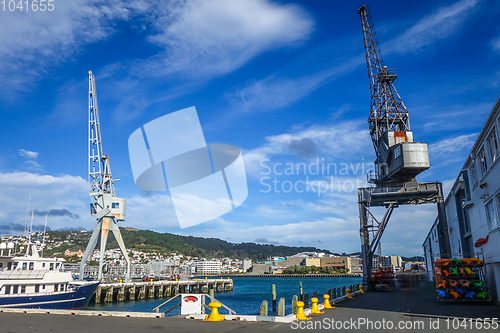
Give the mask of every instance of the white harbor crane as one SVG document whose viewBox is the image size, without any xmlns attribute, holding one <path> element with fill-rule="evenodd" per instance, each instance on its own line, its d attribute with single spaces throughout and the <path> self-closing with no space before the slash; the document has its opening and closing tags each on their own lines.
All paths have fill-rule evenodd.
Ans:
<svg viewBox="0 0 500 333">
<path fill-rule="evenodd" d="M 96 217 L 97 222 L 82 259 L 80 266 L 80 281 L 84 276 L 84 267 L 89 257 L 94 250 L 100 238 L 100 255 L 99 262 L 98 279 L 101 281 L 104 262 L 104 255 L 109 231 L 112 232 L 127 263 L 127 269 L 125 280 L 129 280 L 130 274 L 130 260 L 118 226 L 116 222 L 125 220 L 125 212 L 126 200 L 116 197 L 113 182 L 118 180 L 112 178 L 108 155 L 103 153 L 102 141 L 97 100 L 95 80 L 93 73 L 89 70 L 89 94 L 88 99 L 89 121 L 88 126 L 89 140 L 88 145 L 88 171 L 89 193 L 91 200 L 90 209 L 92 215 Z"/>
</svg>

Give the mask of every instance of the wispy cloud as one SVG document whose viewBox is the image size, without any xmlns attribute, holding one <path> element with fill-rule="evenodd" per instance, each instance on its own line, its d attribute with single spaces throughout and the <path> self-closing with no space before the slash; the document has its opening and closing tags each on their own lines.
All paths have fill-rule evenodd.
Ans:
<svg viewBox="0 0 500 333">
<path fill-rule="evenodd" d="M 36 171 L 42 170 L 43 169 L 42 165 L 38 163 L 37 158 L 39 154 L 38 152 L 35 152 L 23 149 L 18 149 L 19 155 L 25 158 L 24 165 L 29 169 Z"/>
<path fill-rule="evenodd" d="M 490 41 L 490 44 L 493 50 L 500 54 L 500 36 L 498 36 L 494 38 Z"/>
<path fill-rule="evenodd" d="M 477 137 L 478 133 L 474 133 L 470 134 L 462 135 L 442 140 L 436 143 L 429 145 L 429 152 L 432 158 L 442 157 L 446 155 L 455 155 L 458 153 L 468 152 L 471 148 L 475 141 Z"/>
<path fill-rule="evenodd" d="M 257 55 L 265 51 L 277 49 L 298 43 L 308 38 L 313 28 L 313 22 L 307 12 L 295 5 L 284 5 L 264 0 L 242 0 L 238 1 L 226 0 L 197 0 L 185 2 L 172 1 L 168 6 L 158 8 L 158 13 L 152 22 L 159 33 L 148 37 L 148 41 L 161 46 L 165 50 L 137 67 L 149 75 L 160 75 L 179 73 L 196 77 L 219 76 L 237 69 Z"/>
<path fill-rule="evenodd" d="M 146 10 L 148 6 L 146 0 L 127 0 L 123 1 L 115 0 L 100 1 L 96 0 L 57 1 L 56 10 L 33 13 L 14 11 L 2 16 L 0 23 L 0 56 L 3 60 L 0 68 L 2 73 L 0 77 L 5 82 L 9 82 L 2 91 L 5 98 L 13 91 L 24 91 L 32 88 L 37 79 L 49 73 L 51 68 L 69 60 L 76 54 L 82 51 L 84 46 L 108 38 L 114 31 L 113 20 L 126 20 L 134 13 Z"/>
<path fill-rule="evenodd" d="M 339 59 L 334 66 L 318 72 L 298 77 L 288 77 L 275 73 L 263 79 L 250 82 L 246 86 L 235 91 L 230 97 L 235 109 L 255 112 L 264 111 L 280 108 L 291 104 L 301 99 L 320 87 L 348 74 L 364 63 L 365 59 L 364 55 L 358 55 L 347 60 Z M 476 5 L 477 0 L 462 0 L 452 5 L 441 8 L 422 18 L 414 25 L 398 36 L 382 44 L 383 54 L 415 52 L 459 32 L 458 28 L 469 15 L 469 10 Z"/>
<path fill-rule="evenodd" d="M 270 159 L 274 157 L 286 155 L 296 155 L 302 158 L 314 158 L 318 157 L 323 158 L 328 161 L 343 161 L 347 158 L 361 158 L 364 154 L 371 153 L 371 145 L 368 132 L 363 121 L 351 121 L 338 124 L 320 126 L 316 125 L 273 136 L 269 136 L 265 138 L 265 143 L 259 147 L 244 152 L 244 156 L 245 168 L 249 174 L 257 175 L 263 170 L 261 164 L 266 159 Z M 296 147 L 306 140 L 306 147 Z M 314 146 L 314 153 L 310 150 Z M 304 149 L 308 151 L 304 155 Z"/>
<path fill-rule="evenodd" d="M 386 55 L 393 52 L 402 54 L 417 51 L 426 46 L 433 44 L 440 40 L 447 38 L 460 32 L 461 26 L 464 20 L 470 17 L 470 10 L 479 2 L 476 0 L 462 0 L 454 4 L 437 9 L 432 13 L 424 17 L 402 34 L 390 41 L 383 43 L 381 47 Z"/>
</svg>

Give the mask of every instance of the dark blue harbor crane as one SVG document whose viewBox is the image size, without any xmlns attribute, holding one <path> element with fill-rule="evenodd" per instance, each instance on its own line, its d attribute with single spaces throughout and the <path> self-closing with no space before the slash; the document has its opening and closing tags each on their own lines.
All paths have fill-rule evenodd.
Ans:
<svg viewBox="0 0 500 333">
<path fill-rule="evenodd" d="M 363 5 L 358 10 L 361 20 L 371 97 L 368 123 L 376 157 L 374 172 L 368 173 L 368 181 L 375 186 L 358 189 L 358 200 L 360 220 L 360 232 L 363 267 L 363 285 L 371 290 L 375 288 L 371 280 L 372 264 L 373 257 L 385 229 L 394 209 L 400 205 L 432 203 L 437 203 L 439 215 L 445 214 L 440 205 L 443 199 L 441 182 L 423 183 L 417 181 L 415 177 L 430 167 L 428 153 L 427 144 L 422 142 L 415 142 L 410 127 L 409 113 L 394 84 L 397 74 L 395 69 L 384 66 L 378 47 L 378 43 L 368 6 Z M 386 212 L 381 220 L 377 219 L 369 209 L 378 206 L 386 207 Z M 441 252 L 447 252 L 444 247 Z"/>
</svg>

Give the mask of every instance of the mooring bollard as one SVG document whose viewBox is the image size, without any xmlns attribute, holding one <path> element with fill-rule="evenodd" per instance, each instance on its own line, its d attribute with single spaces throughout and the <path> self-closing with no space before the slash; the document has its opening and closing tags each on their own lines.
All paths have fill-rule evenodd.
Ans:
<svg viewBox="0 0 500 333">
<path fill-rule="evenodd" d="M 292 299 L 292 314 L 296 314 L 297 312 L 297 308 L 298 296 L 296 295 L 294 295 Z"/>
<path fill-rule="evenodd" d="M 349 289 L 346 289 L 346 293 L 347 299 L 353 299 L 353 297 L 351 295 L 351 289 L 347 288 Z"/>
<path fill-rule="evenodd" d="M 265 300 L 261 303 L 260 310 L 260 316 L 268 316 L 268 302 L 269 301 Z"/>
<path fill-rule="evenodd" d="M 225 316 L 219 314 L 218 309 L 219 307 L 220 309 L 221 305 L 219 302 L 212 302 L 207 305 L 211 308 L 211 312 L 209 316 L 208 314 L 205 319 L 202 321 L 223 321 L 225 318 Z"/>
<path fill-rule="evenodd" d="M 303 293 L 302 282 L 299 282 L 299 293 L 300 301 L 303 301 Z"/>
<path fill-rule="evenodd" d="M 304 302 L 300 301 L 298 301 L 297 304 L 297 311 L 296 318 L 299 320 L 309 320 L 312 318 L 309 318 L 305 315 L 304 310 Z"/>
<path fill-rule="evenodd" d="M 336 306 L 332 306 L 329 300 L 330 300 L 330 295 L 326 294 L 323 296 L 324 300 L 324 308 L 327 309 L 334 309 L 335 307 Z"/>
<path fill-rule="evenodd" d="M 318 298 L 315 297 L 311 298 L 311 300 L 312 305 L 311 308 L 311 314 L 322 314 L 325 312 L 320 311 L 318 307 Z"/>
<path fill-rule="evenodd" d="M 359 291 L 362 295 L 363 294 L 365 293 L 363 289 L 363 286 L 361 285 L 359 285 Z"/>
</svg>

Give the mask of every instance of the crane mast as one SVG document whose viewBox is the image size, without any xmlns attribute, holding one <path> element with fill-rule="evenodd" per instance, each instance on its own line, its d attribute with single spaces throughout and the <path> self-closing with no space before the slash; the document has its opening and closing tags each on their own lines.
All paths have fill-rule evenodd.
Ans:
<svg viewBox="0 0 500 333">
<path fill-rule="evenodd" d="M 80 267 L 80 279 L 83 279 L 85 265 L 87 261 L 100 239 L 100 255 L 99 262 L 98 279 L 101 280 L 104 266 L 104 255 L 108 234 L 111 231 L 115 237 L 119 247 L 127 263 L 127 270 L 125 276 L 126 280 L 129 280 L 130 270 L 130 260 L 119 229 L 116 222 L 125 220 L 125 207 L 126 203 L 124 199 L 119 198 L 115 196 L 114 181 L 111 171 L 109 161 L 109 156 L 103 153 L 102 139 L 96 90 L 95 79 L 91 70 L 87 73 L 89 78 L 88 109 L 89 118 L 88 127 L 89 138 L 88 145 L 88 177 L 91 215 L 96 216 L 97 222 L 82 259 Z"/>
</svg>

